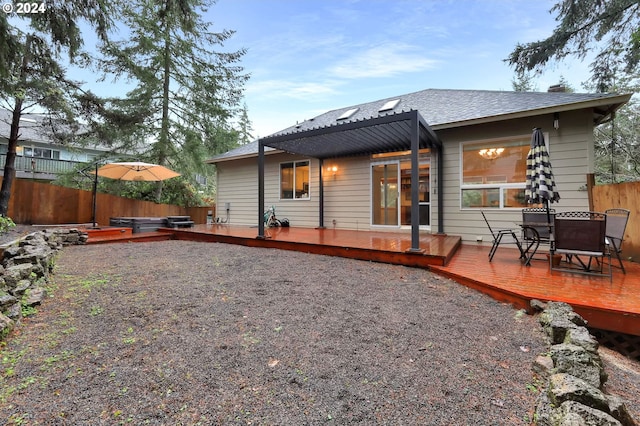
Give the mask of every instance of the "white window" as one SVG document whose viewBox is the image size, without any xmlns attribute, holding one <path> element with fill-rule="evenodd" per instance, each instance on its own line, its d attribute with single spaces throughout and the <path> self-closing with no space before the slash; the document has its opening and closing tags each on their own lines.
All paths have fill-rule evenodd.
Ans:
<svg viewBox="0 0 640 426">
<path fill-rule="evenodd" d="M 23 155 L 26 157 L 42 158 L 49 159 L 60 159 L 60 151 L 49 149 L 44 148 L 40 148 L 24 147 Z"/>
<path fill-rule="evenodd" d="M 310 195 L 309 192 L 310 162 L 309 160 L 282 163 L 280 163 L 280 199 L 309 199 Z"/>
<path fill-rule="evenodd" d="M 526 207 L 524 196 L 526 181 L 526 161 L 530 145 L 530 136 L 517 137 L 476 142 L 463 143 L 461 151 L 461 208 L 519 208 Z"/>
</svg>

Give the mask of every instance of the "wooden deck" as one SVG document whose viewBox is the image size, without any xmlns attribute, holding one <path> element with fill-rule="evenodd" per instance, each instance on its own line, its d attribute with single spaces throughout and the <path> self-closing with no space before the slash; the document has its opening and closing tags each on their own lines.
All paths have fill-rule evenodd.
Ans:
<svg viewBox="0 0 640 426">
<path fill-rule="evenodd" d="M 223 225 L 197 225 L 192 228 L 171 230 L 177 239 L 238 244 L 256 247 L 267 247 L 343 257 L 426 268 L 432 265 L 445 265 L 452 257 L 461 243 L 461 238 L 457 236 L 422 235 L 420 239 L 420 248 L 424 251 L 419 253 L 409 252 L 411 245 L 411 234 L 401 233 L 302 228 L 265 228 L 265 239 L 257 239 L 258 231 L 257 227 L 243 227 Z"/>
<path fill-rule="evenodd" d="M 275 228 L 265 229 L 266 239 L 257 239 L 258 227 L 244 227 L 224 225 L 197 225 L 187 229 L 161 229 L 157 232 L 124 235 L 118 238 L 90 236 L 87 244 L 115 241 L 150 241 L 169 238 L 205 242 L 217 242 L 292 250 L 425 268 L 489 295 L 498 300 L 529 310 L 529 303 L 532 299 L 560 301 L 568 303 L 589 322 L 589 327 L 640 336 L 640 264 L 626 262 L 627 275 L 615 268 L 612 282 L 606 277 L 595 277 L 549 270 L 548 261 L 533 259 L 529 268 L 520 262 L 517 250 L 509 248 L 499 248 L 492 262 L 488 261 L 488 246 L 461 245 L 460 238 L 453 236 L 421 235 L 420 244 L 423 253 L 407 253 L 411 246 L 411 237 L 409 233 L 401 233 L 300 228 Z M 544 258 L 544 254 L 539 253 L 536 258 Z"/>
<path fill-rule="evenodd" d="M 640 336 L 640 264 L 625 261 L 626 275 L 618 268 L 613 268 L 613 281 L 607 277 L 598 277 L 550 270 L 548 262 L 543 254 L 538 253 L 528 268 L 519 261 L 519 252 L 511 248 L 499 248 L 492 261 L 488 262 L 488 248 L 465 244 L 461 248 L 447 265 L 443 267 L 434 266 L 429 268 L 434 272 L 447 276 L 463 284 L 490 295 L 494 298 L 528 310 L 529 300 L 556 301 L 569 303 L 575 311 L 588 321 L 589 327 Z"/>
</svg>

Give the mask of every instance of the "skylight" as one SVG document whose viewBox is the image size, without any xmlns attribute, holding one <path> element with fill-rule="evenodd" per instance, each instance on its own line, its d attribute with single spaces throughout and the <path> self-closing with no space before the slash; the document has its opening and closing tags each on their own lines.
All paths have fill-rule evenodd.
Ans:
<svg viewBox="0 0 640 426">
<path fill-rule="evenodd" d="M 344 112 L 341 116 L 337 118 L 337 121 L 347 119 L 354 115 L 359 109 L 360 108 L 353 108 Z"/>
<path fill-rule="evenodd" d="M 399 104 L 400 100 L 401 99 L 394 99 L 396 100 L 391 100 L 386 102 L 379 110 L 378 112 L 383 112 L 392 110 Z"/>
</svg>

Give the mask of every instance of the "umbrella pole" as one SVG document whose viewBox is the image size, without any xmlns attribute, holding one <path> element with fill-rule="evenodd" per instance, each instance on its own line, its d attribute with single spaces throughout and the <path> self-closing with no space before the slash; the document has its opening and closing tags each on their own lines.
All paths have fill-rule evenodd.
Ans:
<svg viewBox="0 0 640 426">
<path fill-rule="evenodd" d="M 544 203 L 547 215 L 547 224 L 549 231 L 550 242 L 550 246 L 549 250 L 550 252 L 550 256 L 553 257 L 555 250 L 554 237 L 553 232 L 553 228 L 551 223 L 551 219 L 549 205 L 549 200 L 545 199 L 543 201 Z"/>
<path fill-rule="evenodd" d="M 96 161 L 95 168 L 95 176 L 93 184 L 92 205 L 92 224 L 93 228 L 97 228 L 96 217 L 97 194 L 98 172 L 98 164 Z"/>
</svg>

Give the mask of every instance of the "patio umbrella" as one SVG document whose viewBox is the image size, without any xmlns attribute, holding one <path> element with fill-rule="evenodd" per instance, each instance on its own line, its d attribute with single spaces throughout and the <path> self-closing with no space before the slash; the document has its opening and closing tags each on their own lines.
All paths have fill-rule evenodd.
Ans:
<svg viewBox="0 0 640 426">
<path fill-rule="evenodd" d="M 550 223 L 549 202 L 557 202 L 560 198 L 556 185 L 544 139 L 544 136 L 540 127 L 533 129 L 531 145 L 527 158 L 525 200 L 529 203 L 542 203 L 545 207 L 547 211 L 547 219 Z"/>
<path fill-rule="evenodd" d="M 141 162 L 117 162 L 107 164 L 101 167 L 97 171 L 97 175 L 113 179 L 135 181 L 161 181 L 181 175 L 161 165 L 152 164 Z"/>
<path fill-rule="evenodd" d="M 161 181 L 180 176 L 180 174 L 160 165 L 141 162 L 113 162 L 105 165 L 99 168 L 96 166 L 93 194 L 93 216 L 92 220 L 94 229 L 97 225 L 96 220 L 97 180 L 98 176 L 119 180 L 138 181 Z"/>
</svg>

